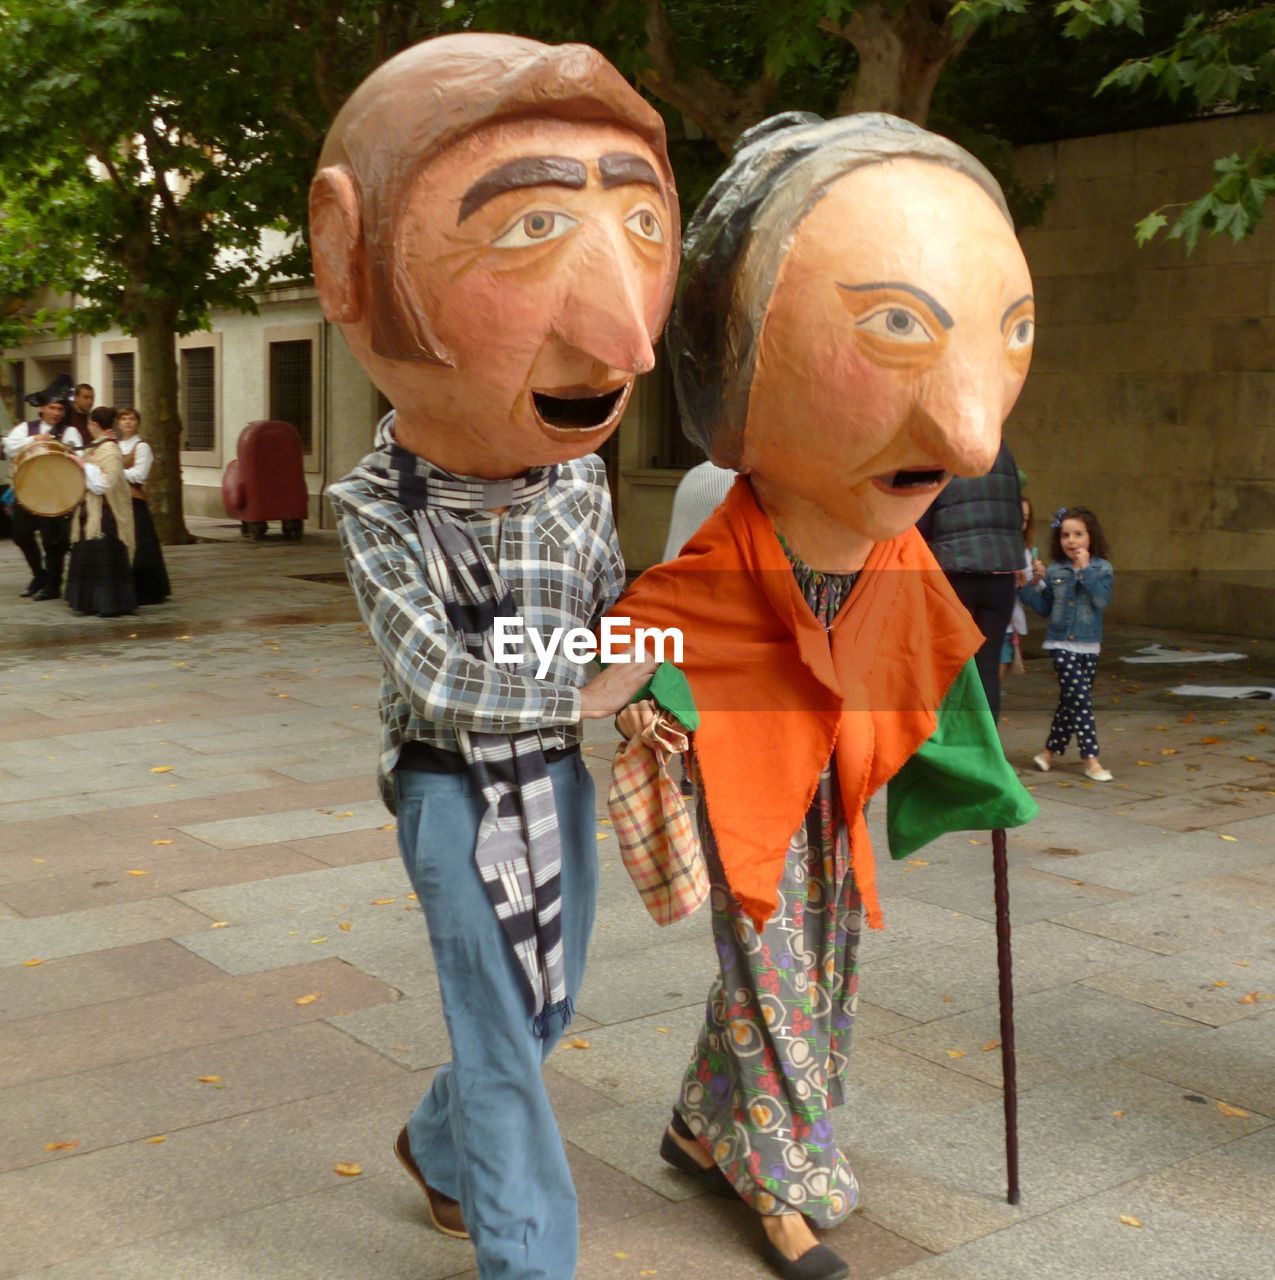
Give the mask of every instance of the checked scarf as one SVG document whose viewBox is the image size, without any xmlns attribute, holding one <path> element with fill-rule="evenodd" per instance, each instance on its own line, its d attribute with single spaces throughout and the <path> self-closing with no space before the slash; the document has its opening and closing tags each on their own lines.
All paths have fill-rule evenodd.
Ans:
<svg viewBox="0 0 1275 1280">
<path fill-rule="evenodd" d="M 573 1013 L 566 989 L 561 930 L 561 849 L 555 799 L 539 737 L 534 730 L 505 735 L 459 730 L 458 736 L 468 769 L 487 806 L 479 825 L 474 856 L 483 884 L 528 985 L 536 1035 L 547 1036 L 555 1016 L 565 1026 Z M 496 572 L 472 531 L 454 513 L 498 509 L 533 500 L 554 484 L 557 468 L 536 468 L 517 478 L 492 482 L 451 476 L 396 445 L 390 444 L 390 463 L 400 502 L 413 516 L 421 540 L 429 585 L 443 603 L 448 622 L 470 656 L 487 664 L 494 661 L 493 619 L 516 616 L 520 610 L 511 591 Z"/>
</svg>

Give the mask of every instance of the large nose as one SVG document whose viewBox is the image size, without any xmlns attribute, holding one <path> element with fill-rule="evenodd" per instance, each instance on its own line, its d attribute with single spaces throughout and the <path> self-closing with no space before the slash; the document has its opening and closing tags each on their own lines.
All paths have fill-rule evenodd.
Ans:
<svg viewBox="0 0 1275 1280">
<path fill-rule="evenodd" d="M 592 227 L 573 264 L 572 279 L 552 328 L 554 333 L 569 346 L 610 368 L 635 373 L 646 373 L 654 367 L 654 355 L 645 315 L 641 270 L 621 238 L 625 232 L 605 227 Z"/>
<path fill-rule="evenodd" d="M 919 388 L 915 430 L 927 453 L 953 475 L 967 477 L 982 476 L 991 469 L 1000 447 L 1002 426 L 1006 413 L 1002 370 L 996 357 L 982 360 L 969 360 L 958 366 L 950 366 Z"/>
</svg>

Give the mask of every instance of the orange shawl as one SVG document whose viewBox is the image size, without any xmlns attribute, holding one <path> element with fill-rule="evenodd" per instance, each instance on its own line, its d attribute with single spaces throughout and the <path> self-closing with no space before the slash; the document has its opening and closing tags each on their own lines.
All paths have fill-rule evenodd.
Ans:
<svg viewBox="0 0 1275 1280">
<path fill-rule="evenodd" d="M 612 610 L 636 626 L 680 627 L 685 641 L 682 663 L 702 719 L 693 747 L 718 852 L 734 895 L 760 929 L 777 905 L 778 887 L 791 838 L 804 818 L 833 750 L 850 840 L 851 865 L 870 926 L 882 927 L 864 805 L 936 730 L 939 703 L 983 639 L 915 528 L 874 547 L 831 632 L 825 632 L 805 602 L 783 548 L 743 477 L 677 558 L 645 572 Z"/>
</svg>

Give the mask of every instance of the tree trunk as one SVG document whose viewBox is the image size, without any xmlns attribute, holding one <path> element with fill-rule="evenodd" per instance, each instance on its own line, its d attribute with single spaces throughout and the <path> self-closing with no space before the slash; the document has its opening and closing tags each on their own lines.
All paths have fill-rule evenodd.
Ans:
<svg viewBox="0 0 1275 1280">
<path fill-rule="evenodd" d="M 969 36 L 957 38 L 952 31 L 945 4 L 937 6 L 928 0 L 910 0 L 901 9 L 881 2 L 864 4 L 841 28 L 831 24 L 820 24 L 853 45 L 859 56 L 859 69 L 838 100 L 838 114 L 881 110 L 924 126 L 927 118 L 933 93 L 945 66 L 964 48 Z"/>
<path fill-rule="evenodd" d="M 182 426 L 178 404 L 178 376 L 176 342 L 176 308 L 162 301 L 146 300 L 139 305 L 143 320 L 135 332 L 139 347 L 139 373 L 143 434 L 154 450 L 154 465 L 146 485 L 148 503 L 161 542 L 168 545 L 194 542 L 183 520 L 181 449 Z"/>
</svg>

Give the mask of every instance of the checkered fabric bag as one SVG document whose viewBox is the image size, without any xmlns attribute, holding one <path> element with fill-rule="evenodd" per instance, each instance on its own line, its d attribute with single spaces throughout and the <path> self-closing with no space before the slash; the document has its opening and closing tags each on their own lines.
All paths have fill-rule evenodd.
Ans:
<svg viewBox="0 0 1275 1280">
<path fill-rule="evenodd" d="M 708 876 L 694 822 L 678 786 L 669 773 L 669 757 L 687 751 L 688 736 L 661 712 L 645 732 L 621 745 L 615 755 L 608 802 L 611 819 L 625 866 L 649 914 L 661 927 L 691 915 L 708 898 Z"/>
</svg>

